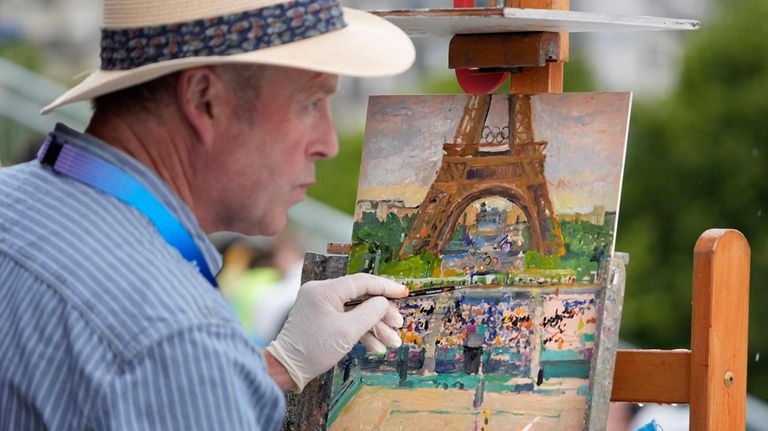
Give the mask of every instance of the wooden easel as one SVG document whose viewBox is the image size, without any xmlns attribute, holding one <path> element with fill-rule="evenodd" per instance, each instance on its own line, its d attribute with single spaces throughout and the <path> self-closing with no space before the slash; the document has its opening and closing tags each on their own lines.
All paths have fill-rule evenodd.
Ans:
<svg viewBox="0 0 768 431">
<path fill-rule="evenodd" d="M 690 430 L 725 431 L 745 429 L 746 411 L 747 336 L 750 253 L 748 242 L 740 232 L 729 229 L 709 229 L 700 236 L 694 248 L 691 350 L 618 350 L 617 355 L 611 400 L 648 403 L 690 403 Z M 485 68 L 514 70 L 509 89 L 514 93 L 554 93 L 563 91 L 563 67 L 568 58 L 568 33 L 520 33 L 457 35 L 452 38 L 449 49 L 449 68 Z M 289 413 L 283 430 L 325 429 L 325 414 L 305 406 L 319 406 L 327 410 L 322 393 L 329 391 L 331 373 L 312 381 L 301 396 L 288 396 Z M 323 279 L 343 275 L 349 244 L 328 244 L 328 256 L 308 254 L 303 279 Z M 505 7 L 569 10 L 569 0 L 505 0 Z"/>
<path fill-rule="evenodd" d="M 655 403 L 690 403 L 690 430 L 745 430 L 746 407 L 748 311 L 750 254 L 748 242 L 740 232 L 727 229 L 710 229 L 700 236 L 694 248 L 691 344 L 691 350 L 618 350 L 611 401 Z M 560 33 L 556 54 L 552 54 L 552 44 L 544 43 L 553 33 L 513 33 L 489 35 L 454 36 L 449 47 L 449 67 L 522 67 L 521 71 L 512 75 L 509 91 L 517 93 L 563 92 L 563 65 L 568 59 L 568 34 Z M 570 0 L 505 0 L 505 7 L 568 10 Z M 528 66 L 532 61 L 548 60 L 544 65 Z"/>
<path fill-rule="evenodd" d="M 747 240 L 739 231 L 728 229 L 709 229 L 699 237 L 694 250 L 692 308 L 691 349 L 667 351 L 655 350 L 620 350 L 617 354 L 612 394 L 612 401 L 622 401 L 690 404 L 690 430 L 744 430 L 746 425 L 747 352 L 750 251 Z"/>
</svg>

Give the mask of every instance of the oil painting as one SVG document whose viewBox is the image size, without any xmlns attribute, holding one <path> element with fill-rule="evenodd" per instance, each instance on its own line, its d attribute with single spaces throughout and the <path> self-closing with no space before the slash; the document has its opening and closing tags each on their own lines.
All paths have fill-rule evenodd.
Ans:
<svg viewBox="0 0 768 431">
<path fill-rule="evenodd" d="M 348 272 L 368 272 L 392 278 L 408 286 L 413 296 L 397 301 L 406 323 L 401 330 L 402 345 L 378 355 L 356 346 L 334 369 L 327 424 L 329 430 L 590 430 L 594 370 L 603 318 L 604 262 L 613 254 L 631 97 L 627 92 L 518 95 L 377 96 L 370 99 Z"/>
</svg>

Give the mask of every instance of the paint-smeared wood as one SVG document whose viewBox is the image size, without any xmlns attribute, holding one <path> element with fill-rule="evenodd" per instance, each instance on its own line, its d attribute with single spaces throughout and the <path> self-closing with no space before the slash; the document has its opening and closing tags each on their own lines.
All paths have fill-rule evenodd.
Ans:
<svg viewBox="0 0 768 431">
<path fill-rule="evenodd" d="M 341 254 L 348 255 L 350 251 L 351 245 L 350 243 L 328 243 L 327 248 L 327 254 Z"/>
<path fill-rule="evenodd" d="M 449 45 L 449 68 L 508 68 L 528 66 L 542 66 L 549 62 L 560 60 L 560 37 L 557 33 L 535 32 L 533 33 L 487 34 L 475 35 L 457 35 L 452 38 Z"/>
<path fill-rule="evenodd" d="M 750 249 L 747 241 L 741 233 L 735 230 L 711 229 L 702 234 L 695 246 L 694 257 L 692 332 L 690 430 L 745 430 L 746 402 L 749 274 L 750 270 Z M 725 375 L 730 372 L 734 378 L 729 381 Z"/>
<path fill-rule="evenodd" d="M 373 11 L 373 13 L 390 21 L 412 36 L 450 36 L 458 34 L 474 34 L 543 31 L 548 32 L 634 31 L 667 30 L 694 30 L 699 28 L 699 22 L 694 20 L 654 17 L 617 15 L 589 12 L 524 8 L 505 8 L 463 9 L 429 9 Z"/>
<path fill-rule="evenodd" d="M 323 280 L 340 277 L 346 274 L 348 258 L 347 253 L 338 253 L 326 255 L 308 252 L 305 256 L 302 273 L 302 284 L 312 280 Z M 349 244 L 336 244 L 342 247 L 346 247 L 348 253 L 349 248 Z"/>
<path fill-rule="evenodd" d="M 547 9 L 554 9 L 565 10 L 569 9 L 569 0 L 505 0 L 505 7 L 512 8 L 524 8 Z"/>
<path fill-rule="evenodd" d="M 333 369 L 311 381 L 300 394 L 290 393 L 286 394 L 286 405 L 287 411 L 282 431 L 325 431 L 333 376 Z M 333 255 L 329 256 L 313 253 L 306 253 L 302 273 L 302 283 L 313 280 L 321 280 L 339 277 L 345 274 L 346 270 L 348 257 L 344 255 Z"/>
<path fill-rule="evenodd" d="M 611 401 L 674 403 L 687 403 L 690 398 L 690 363 L 691 353 L 687 350 L 621 350 L 617 352 Z"/>
<path fill-rule="evenodd" d="M 602 262 L 600 272 L 603 276 L 603 288 L 597 297 L 602 316 L 601 322 L 597 328 L 595 351 L 595 356 L 590 368 L 590 391 L 588 415 L 587 421 L 588 427 L 587 431 L 605 431 L 605 427 L 608 421 L 611 393 L 619 341 L 619 332 L 623 305 L 626 280 L 626 266 L 629 258 L 628 254 L 620 252 L 615 252 L 613 257 Z"/>
<path fill-rule="evenodd" d="M 333 371 L 331 370 L 308 383 L 301 394 L 291 393 L 286 394 L 286 406 L 287 410 L 282 429 L 284 431 L 325 431 L 326 427 L 328 410 L 328 403 L 332 385 L 333 375 Z"/>
</svg>

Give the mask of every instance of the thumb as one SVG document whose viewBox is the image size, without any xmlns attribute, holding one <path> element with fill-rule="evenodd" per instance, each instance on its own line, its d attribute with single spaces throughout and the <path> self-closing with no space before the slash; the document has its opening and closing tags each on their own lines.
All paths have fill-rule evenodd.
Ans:
<svg viewBox="0 0 768 431">
<path fill-rule="evenodd" d="M 357 306 L 353 309 L 344 313 L 344 317 L 347 323 L 347 328 L 354 328 L 356 334 L 351 334 L 356 338 L 352 341 L 355 343 L 367 332 L 371 330 L 376 324 L 382 320 L 387 313 L 390 306 L 388 300 L 380 295 L 369 299 Z"/>
</svg>

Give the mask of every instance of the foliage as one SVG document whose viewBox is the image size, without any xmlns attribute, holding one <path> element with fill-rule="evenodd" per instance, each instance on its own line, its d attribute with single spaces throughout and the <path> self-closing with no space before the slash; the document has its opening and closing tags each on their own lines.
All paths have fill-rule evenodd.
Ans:
<svg viewBox="0 0 768 431">
<path fill-rule="evenodd" d="M 558 269 L 560 266 L 560 258 L 555 255 L 544 255 L 538 252 L 532 250 L 525 253 L 525 267 L 528 269 L 538 269 L 543 270 Z"/>
<path fill-rule="evenodd" d="M 574 50 L 571 54 L 571 59 L 564 65 L 564 91 L 569 92 L 583 92 L 594 91 L 596 87 L 592 77 L 592 71 L 584 57 L 580 56 L 578 51 Z M 576 36 L 572 33 L 571 37 Z"/>
<path fill-rule="evenodd" d="M 566 240 L 566 253 L 578 253 L 586 256 L 590 256 L 598 251 L 596 248 L 604 248 L 611 241 L 610 221 L 606 221 L 604 225 L 597 225 L 587 222 L 566 222 L 564 221 L 560 223 L 562 233 Z"/>
<path fill-rule="evenodd" d="M 374 212 L 363 212 L 360 221 L 355 221 L 349 267 L 355 272 L 358 268 L 363 268 L 364 259 L 367 254 L 379 256 L 379 263 L 378 274 L 417 278 L 431 277 L 440 266 L 441 260 L 430 252 L 426 251 L 421 254 L 401 260 L 398 255 L 401 245 L 413 222 L 413 216 L 406 216 L 401 219 L 393 213 L 389 213 L 383 221 L 379 220 Z"/>
<path fill-rule="evenodd" d="M 441 261 L 433 254 L 428 251 L 424 253 L 401 260 L 396 259 L 388 263 L 383 263 L 379 274 L 401 277 L 418 278 L 426 278 L 432 276 L 436 268 L 439 268 Z"/>
<path fill-rule="evenodd" d="M 612 222 L 609 218 L 603 225 L 596 225 L 589 222 L 575 221 L 571 222 L 567 221 L 560 222 L 561 230 L 566 241 L 565 245 L 566 253 L 560 260 L 561 266 L 576 269 L 577 278 L 581 279 L 586 276 L 592 277 L 592 271 L 596 271 L 609 246 L 612 236 L 610 228 Z"/>
<path fill-rule="evenodd" d="M 15 42 L 4 44 L 0 43 L 0 57 L 13 62 L 27 69 L 35 71 L 40 71 L 44 65 L 43 58 L 40 47 L 30 42 L 24 41 L 15 41 Z"/>
<path fill-rule="evenodd" d="M 384 221 L 380 221 L 373 212 L 364 212 L 360 220 L 354 223 L 353 243 L 358 244 L 363 242 L 368 243 L 369 247 L 368 252 L 373 253 L 381 252 L 381 262 L 390 262 L 399 250 L 410 226 L 411 221 L 411 217 L 404 217 L 402 220 L 393 213 L 388 213 Z"/>
<path fill-rule="evenodd" d="M 676 91 L 666 99 L 637 104 L 634 108 L 628 153 L 617 249 L 631 253 L 621 337 L 645 347 L 673 348 L 689 346 L 692 252 L 695 241 L 705 229 L 713 227 L 732 227 L 744 232 L 752 247 L 750 334 L 749 359 L 761 352 L 768 352 L 768 338 L 763 334 L 768 323 L 768 314 L 760 312 L 768 302 L 768 288 L 765 281 L 768 277 L 768 231 L 765 218 L 768 214 L 768 184 L 767 180 L 768 130 L 764 125 L 768 107 L 768 57 L 759 53 L 768 52 L 768 3 L 760 0 L 740 0 L 736 6 L 730 2 L 722 8 L 720 15 L 695 35 L 686 50 L 681 77 Z M 749 360 L 749 392 L 768 400 L 768 371 L 760 362 Z"/>
<path fill-rule="evenodd" d="M 42 141 L 42 137 L 36 133 L 8 118 L 0 117 L 0 165 L 7 166 L 27 161 L 35 155 L 31 149 Z M 40 47 L 32 43 L 24 41 L 14 41 L 9 43 L 0 43 L 0 58 L 13 62 L 29 70 L 40 71 L 44 65 L 43 57 Z"/>
<path fill-rule="evenodd" d="M 348 272 L 350 274 L 359 272 L 364 267 L 363 262 L 364 264 L 365 255 L 368 251 L 368 245 L 363 243 L 352 243 L 350 249 L 348 260 Z"/>
</svg>

